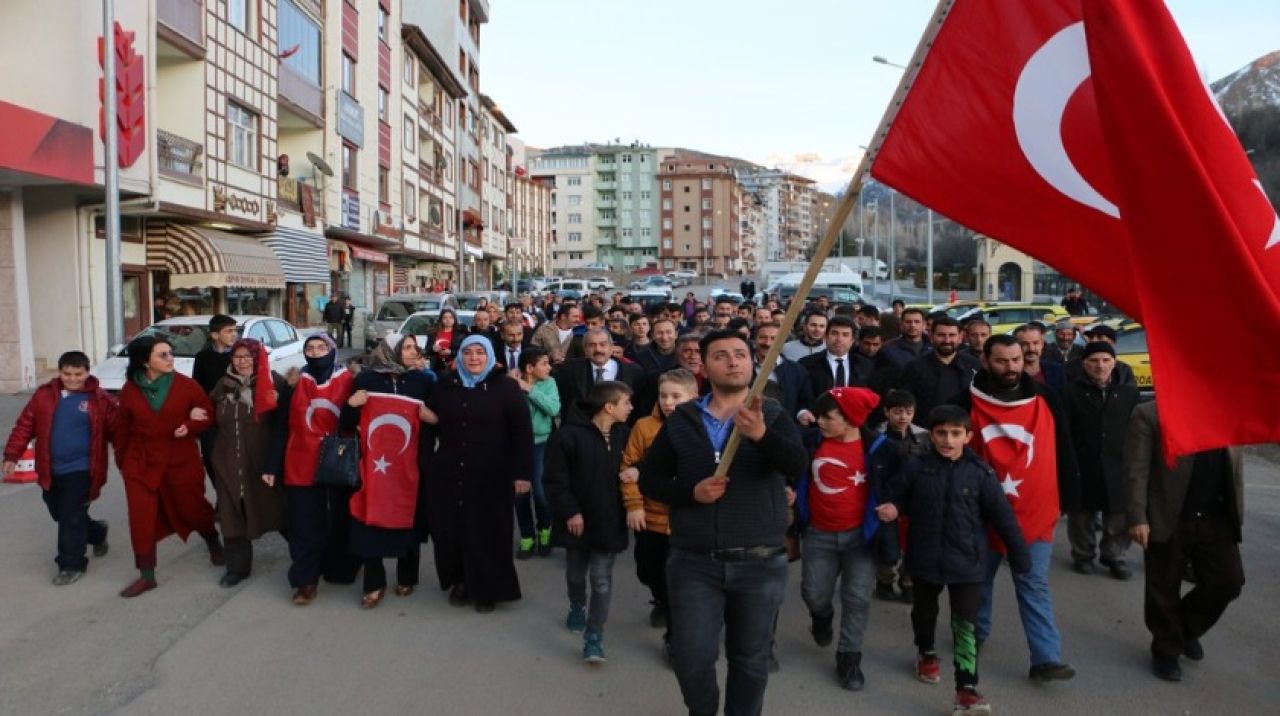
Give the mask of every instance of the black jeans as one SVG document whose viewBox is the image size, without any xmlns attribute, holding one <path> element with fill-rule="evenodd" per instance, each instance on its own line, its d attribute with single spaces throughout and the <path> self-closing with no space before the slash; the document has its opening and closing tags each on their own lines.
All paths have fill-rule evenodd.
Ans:
<svg viewBox="0 0 1280 716">
<path fill-rule="evenodd" d="M 716 667 L 722 627 L 724 628 L 728 673 L 725 690 L 724 716 L 756 716 L 762 712 L 776 617 L 784 598 L 788 571 L 787 556 L 782 554 L 767 559 L 732 562 L 714 560 L 710 556 L 673 548 L 667 559 L 667 577 L 670 600 L 671 636 L 670 643 L 674 669 L 690 716 L 714 715 L 718 711 L 720 694 L 717 682 Z"/>
<path fill-rule="evenodd" d="M 666 567 L 669 550 L 669 535 L 645 530 L 636 533 L 634 555 L 638 580 L 650 590 L 653 600 L 665 606 L 669 601 Z"/>
<path fill-rule="evenodd" d="M 53 476 L 50 489 L 41 493 L 52 518 L 58 525 L 57 550 L 56 562 L 60 570 L 84 572 L 87 568 L 88 562 L 86 554 L 86 544 L 99 545 L 106 539 L 107 527 L 105 522 L 92 520 L 88 513 L 90 485 L 90 472 L 84 471 Z"/>
<path fill-rule="evenodd" d="M 398 586 L 416 586 L 419 582 L 420 546 L 414 543 L 409 549 L 407 553 L 396 559 L 397 582 Z M 367 594 L 387 587 L 387 575 L 383 558 L 364 560 L 363 592 Z"/>
<path fill-rule="evenodd" d="M 1233 529 L 1224 515 L 1199 518 L 1183 518 L 1169 541 L 1151 544 L 1145 553 L 1145 622 L 1153 637 L 1151 648 L 1156 656 L 1175 658 L 1182 653 L 1186 640 L 1199 638 L 1217 622 L 1230 602 L 1240 595 L 1245 580 L 1240 553 Z M 1181 584 L 1189 561 L 1195 572 L 1196 584 L 1185 595 L 1181 595 Z"/>
<path fill-rule="evenodd" d="M 294 588 L 317 585 L 322 573 L 327 582 L 342 584 L 351 584 L 362 562 L 349 555 L 347 550 L 350 521 L 349 502 L 352 491 L 339 488 L 285 486 L 289 528 L 288 536 L 291 564 L 288 575 L 290 584 Z"/>
<path fill-rule="evenodd" d="M 953 635 L 955 676 L 957 688 L 965 686 L 976 686 L 978 682 L 978 660 L 976 634 L 977 615 L 982 601 L 983 587 L 981 583 L 943 585 L 916 579 L 914 583 L 914 598 L 911 616 L 916 646 L 921 653 L 934 652 L 936 623 L 939 611 L 939 598 L 944 587 L 948 590 L 951 613 L 951 627 Z"/>
</svg>

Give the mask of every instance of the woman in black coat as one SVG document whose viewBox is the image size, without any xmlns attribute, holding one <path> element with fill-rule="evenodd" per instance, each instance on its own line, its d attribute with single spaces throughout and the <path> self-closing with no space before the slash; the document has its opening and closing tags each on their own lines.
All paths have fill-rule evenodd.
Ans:
<svg viewBox="0 0 1280 716">
<path fill-rule="evenodd" d="M 397 584 L 395 591 L 398 596 L 407 596 L 413 592 L 419 580 L 420 540 L 418 529 L 422 521 L 418 519 L 413 529 L 394 529 L 364 524 L 353 514 L 351 522 L 349 548 L 352 556 L 362 560 L 364 569 L 362 608 L 371 609 L 377 606 L 385 595 L 387 579 L 383 558 L 393 557 L 397 559 Z M 394 348 L 383 341 L 365 358 L 365 368 L 358 373 L 353 383 L 353 393 L 342 410 L 341 425 L 344 432 L 355 432 L 360 426 L 362 409 L 371 393 L 393 394 L 412 398 L 425 404 L 434 382 L 433 376 L 418 367 L 422 357 L 413 335 L 400 340 Z M 419 454 L 423 453 L 429 438 L 420 431 L 419 438 Z M 421 475 L 419 475 L 419 512 L 421 508 Z"/>
<path fill-rule="evenodd" d="M 479 612 L 491 612 L 498 601 L 514 601 L 521 597 L 513 556 L 513 503 L 515 494 L 529 492 L 533 443 L 531 420 L 526 398 L 515 380 L 506 375 L 491 373 L 496 362 L 491 342 L 484 336 L 472 335 L 461 342 L 456 370 L 441 379 L 426 403 L 436 417 L 437 444 L 424 472 L 426 509 L 434 544 L 436 567 L 442 589 L 450 589 L 450 602 L 458 607 L 472 601 Z"/>
</svg>

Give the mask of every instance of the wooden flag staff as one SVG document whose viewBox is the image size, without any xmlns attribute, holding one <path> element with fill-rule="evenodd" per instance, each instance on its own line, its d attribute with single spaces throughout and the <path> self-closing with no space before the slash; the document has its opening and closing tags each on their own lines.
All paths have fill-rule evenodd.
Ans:
<svg viewBox="0 0 1280 716">
<path fill-rule="evenodd" d="M 785 341 L 785 337 L 790 335 L 813 285 L 854 206 L 858 201 L 871 165 L 928 52 L 933 40 L 956 0 L 943 0 L 938 5 L 897 88 L 890 104 L 883 115 L 868 151 L 864 154 L 823 237 L 815 249 L 812 259 L 784 316 L 779 332 L 779 339 L 774 342 L 761 364 L 747 399 L 747 405 L 762 395 Z M 723 450 L 715 472 L 716 478 L 727 475 L 742 438 L 736 423 Z"/>
</svg>

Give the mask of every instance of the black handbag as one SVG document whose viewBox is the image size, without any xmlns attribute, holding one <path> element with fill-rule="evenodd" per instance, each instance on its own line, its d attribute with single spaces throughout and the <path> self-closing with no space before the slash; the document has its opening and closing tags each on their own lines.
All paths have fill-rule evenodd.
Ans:
<svg viewBox="0 0 1280 716">
<path fill-rule="evenodd" d="M 315 481 L 317 486 L 338 487 L 357 490 L 361 488 L 359 437 L 345 437 L 334 435 L 328 435 L 323 438 L 320 447 L 320 452 Z"/>
</svg>

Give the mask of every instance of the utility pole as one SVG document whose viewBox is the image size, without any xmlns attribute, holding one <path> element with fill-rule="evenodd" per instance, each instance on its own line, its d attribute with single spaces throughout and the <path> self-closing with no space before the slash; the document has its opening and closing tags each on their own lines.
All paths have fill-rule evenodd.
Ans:
<svg viewBox="0 0 1280 716">
<path fill-rule="evenodd" d="M 122 308 L 122 291 L 118 156 L 118 133 L 116 103 L 116 56 L 114 34 L 114 0 L 103 0 L 103 45 L 104 95 L 103 99 L 104 145 L 105 234 L 107 341 L 109 347 L 117 346 L 125 341 Z"/>
<path fill-rule="evenodd" d="M 890 299 L 890 305 L 896 297 L 896 222 L 895 199 L 896 191 L 891 189 L 889 197 L 890 201 L 889 271 Z"/>
<path fill-rule="evenodd" d="M 933 237 L 934 227 L 934 214 L 930 207 L 927 211 L 928 227 L 927 226 L 926 279 L 926 291 L 927 295 L 926 302 L 932 306 L 934 303 L 934 243 Z"/>
</svg>

